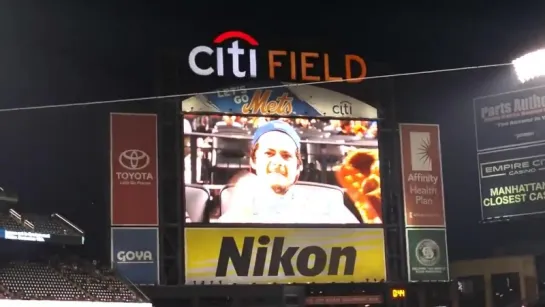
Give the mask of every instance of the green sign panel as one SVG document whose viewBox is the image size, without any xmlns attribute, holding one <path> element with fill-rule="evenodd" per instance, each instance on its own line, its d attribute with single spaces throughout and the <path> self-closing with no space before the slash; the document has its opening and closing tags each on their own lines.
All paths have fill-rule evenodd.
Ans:
<svg viewBox="0 0 545 307">
<path fill-rule="evenodd" d="M 409 281 L 415 282 L 422 281 L 449 281 L 448 257 L 446 239 L 446 230 L 443 228 L 439 229 L 423 228 L 412 228 L 406 230 L 407 242 L 407 252 L 409 276 Z"/>
</svg>

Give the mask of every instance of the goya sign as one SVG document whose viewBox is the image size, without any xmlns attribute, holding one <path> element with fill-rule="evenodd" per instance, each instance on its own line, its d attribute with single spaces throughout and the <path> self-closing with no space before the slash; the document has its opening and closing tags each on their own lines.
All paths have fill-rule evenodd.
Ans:
<svg viewBox="0 0 545 307">
<path fill-rule="evenodd" d="M 120 274 L 134 283 L 140 285 L 154 285 L 158 283 L 159 279 L 159 261 L 158 232 L 158 228 L 124 228 L 112 227 L 111 232 L 111 264 Z"/>
</svg>

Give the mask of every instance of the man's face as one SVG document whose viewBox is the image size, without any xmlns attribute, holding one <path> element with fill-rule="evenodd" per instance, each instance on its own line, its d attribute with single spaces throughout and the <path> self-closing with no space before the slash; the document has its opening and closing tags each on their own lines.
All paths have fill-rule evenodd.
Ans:
<svg viewBox="0 0 545 307">
<path fill-rule="evenodd" d="M 236 120 L 236 116 L 229 116 L 225 115 L 224 117 L 223 115 L 223 121 L 228 125 L 233 125 L 233 124 Z"/>
<path fill-rule="evenodd" d="M 251 161 L 252 168 L 256 171 L 256 175 L 265 180 L 268 185 L 278 194 L 285 194 L 291 185 L 295 183 L 296 179 L 301 171 L 296 154 L 297 152 L 297 147 L 294 141 L 285 133 L 277 131 L 272 131 L 261 136 L 258 141 L 258 148 L 255 154 L 255 161 Z"/>
</svg>

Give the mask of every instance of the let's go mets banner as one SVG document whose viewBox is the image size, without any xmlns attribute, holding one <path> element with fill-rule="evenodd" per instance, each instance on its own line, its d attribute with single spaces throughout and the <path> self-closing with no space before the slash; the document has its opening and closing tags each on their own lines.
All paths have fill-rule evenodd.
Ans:
<svg viewBox="0 0 545 307">
<path fill-rule="evenodd" d="M 237 283 L 312 283 L 371 282 L 386 279 L 384 244 L 384 234 L 382 229 L 290 229 L 268 228 L 257 229 L 239 228 L 185 228 L 186 283 L 224 284 Z"/>
</svg>

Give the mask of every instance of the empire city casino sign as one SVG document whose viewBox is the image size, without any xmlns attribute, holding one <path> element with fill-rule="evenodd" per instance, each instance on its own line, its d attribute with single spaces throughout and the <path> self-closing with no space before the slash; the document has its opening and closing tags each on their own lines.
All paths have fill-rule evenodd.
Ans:
<svg viewBox="0 0 545 307">
<path fill-rule="evenodd" d="M 237 78 L 257 78 L 258 72 L 258 53 L 255 47 L 259 46 L 257 40 L 246 33 L 239 31 L 227 31 L 217 36 L 213 41 L 215 49 L 208 46 L 197 46 L 190 51 L 188 60 L 190 69 L 196 74 L 202 76 L 216 75 L 222 77 L 226 75 L 225 58 L 229 56 L 232 64 L 231 74 Z M 289 70 L 289 80 L 294 81 L 304 81 L 309 82 L 351 80 L 347 82 L 359 83 L 366 76 L 367 68 L 365 61 L 359 56 L 350 54 L 344 55 L 344 76 L 332 76 L 329 53 L 307 52 L 300 52 L 281 50 L 268 50 L 268 77 L 273 80 L 277 78 L 277 70 L 287 66 Z M 197 63 L 200 56 L 207 56 L 214 60 L 212 64 Z M 318 75 L 313 75 L 311 70 L 315 70 L 320 60 L 323 65 L 323 71 Z M 241 69 L 241 63 L 248 62 L 247 69 Z M 227 41 L 232 41 L 228 47 L 223 44 Z M 242 44 L 250 46 L 245 49 Z M 357 65 L 359 69 L 352 69 Z"/>
</svg>

